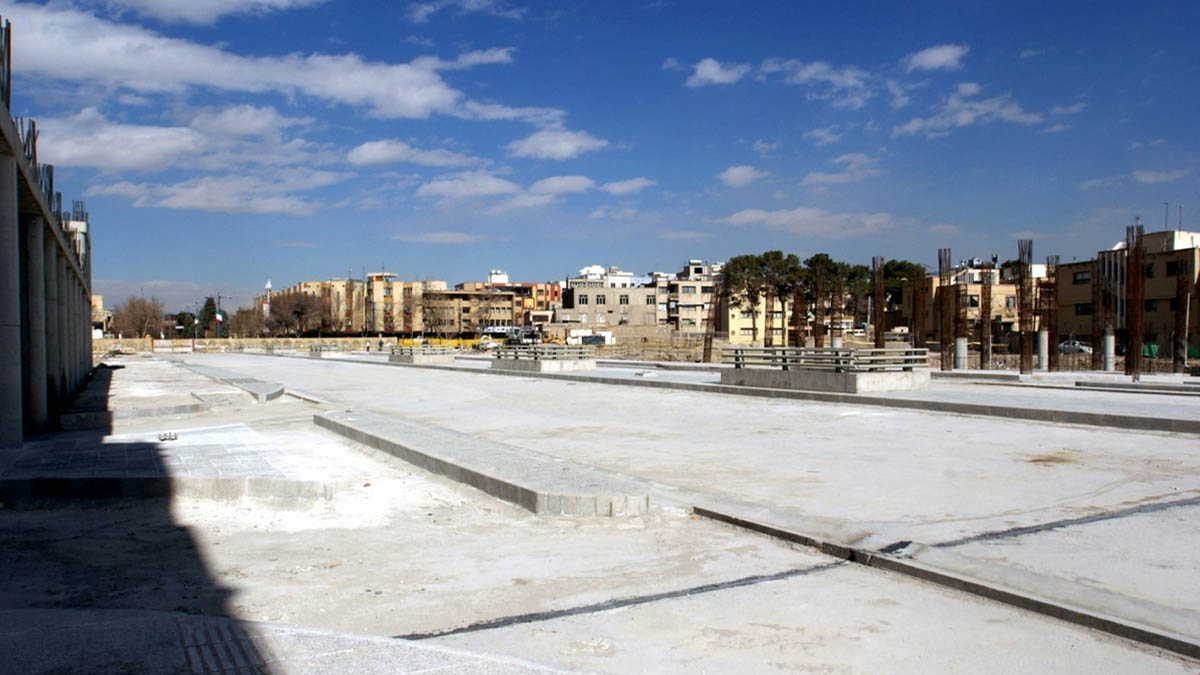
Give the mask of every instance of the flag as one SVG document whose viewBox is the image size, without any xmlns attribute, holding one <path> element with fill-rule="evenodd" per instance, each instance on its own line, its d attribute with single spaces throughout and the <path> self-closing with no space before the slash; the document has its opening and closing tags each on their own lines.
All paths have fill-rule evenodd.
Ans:
<svg viewBox="0 0 1200 675">
<path fill-rule="evenodd" d="M 219 323 L 223 322 L 223 314 L 219 312 L 217 312 L 215 316 L 216 321 Z"/>
</svg>

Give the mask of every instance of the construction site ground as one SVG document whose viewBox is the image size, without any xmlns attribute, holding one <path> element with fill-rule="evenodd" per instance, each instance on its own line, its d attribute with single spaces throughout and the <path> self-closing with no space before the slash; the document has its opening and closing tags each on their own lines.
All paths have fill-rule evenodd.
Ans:
<svg viewBox="0 0 1200 675">
<path fill-rule="evenodd" d="M 387 366 L 382 355 L 351 354 L 347 360 L 230 354 L 117 357 L 103 400 L 113 419 L 107 428 L 48 434 L 0 457 L 0 483 L 12 491 L 44 479 L 175 477 L 170 499 L 35 499 L 0 510 L 0 645 L 22 672 L 142 670 L 312 672 L 392 672 L 442 668 L 460 672 L 729 672 L 762 671 L 1195 672 L 1200 662 L 1177 653 L 1200 641 L 1200 525 L 1200 435 L 930 412 L 871 405 L 762 398 L 550 378 L 498 377 L 477 372 L 486 361 L 460 360 L 456 370 Z M 603 517 L 540 516 L 317 427 L 312 416 L 331 410 L 371 412 L 447 429 L 599 469 L 644 486 L 652 506 L 647 516 Z M 1200 397 L 938 381 L 924 396 L 950 400 L 998 395 L 1013 404 L 1180 419 L 1200 419 Z M 869 565 L 696 515 L 697 506 L 899 560 L 1069 609 L 1083 617 L 1064 621 L 999 599 Z M 710 382 L 712 372 L 612 367 L 595 371 L 616 378 Z M 290 395 L 263 403 L 228 383 L 243 379 L 279 383 Z M 1089 616 L 1145 630 L 1134 640 L 1090 627 Z M 1175 637 L 1174 652 L 1153 647 L 1145 635 Z M 205 409 L 180 413 L 177 404 L 194 393 Z M 288 482 L 324 486 L 312 493 L 288 489 Z"/>
</svg>

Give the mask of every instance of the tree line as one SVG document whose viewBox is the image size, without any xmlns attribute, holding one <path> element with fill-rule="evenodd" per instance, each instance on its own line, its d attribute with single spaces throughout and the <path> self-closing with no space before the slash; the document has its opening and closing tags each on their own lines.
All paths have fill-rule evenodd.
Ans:
<svg viewBox="0 0 1200 675">
<path fill-rule="evenodd" d="M 760 306 L 766 306 L 764 325 L 765 345 L 773 342 L 774 307 L 779 300 L 784 307 L 790 300 L 793 310 L 793 324 L 797 331 L 808 322 L 810 309 L 816 324 L 824 327 L 823 313 L 851 317 L 855 325 L 867 323 L 874 275 L 868 266 L 837 261 L 825 253 L 818 253 L 802 261 L 797 255 L 773 250 L 758 254 L 743 254 L 730 258 L 721 270 L 719 296 L 730 305 L 750 313 L 754 341 L 758 339 L 757 313 Z M 893 259 L 885 262 L 883 269 L 886 309 L 895 309 L 899 304 L 903 287 L 912 280 L 924 277 L 924 267 L 910 261 Z"/>
</svg>

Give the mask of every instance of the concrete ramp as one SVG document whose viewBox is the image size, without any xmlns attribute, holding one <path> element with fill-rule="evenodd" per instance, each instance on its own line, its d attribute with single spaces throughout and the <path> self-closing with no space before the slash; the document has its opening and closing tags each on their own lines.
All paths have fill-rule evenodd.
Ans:
<svg viewBox="0 0 1200 675">
<path fill-rule="evenodd" d="M 636 482 L 591 467 L 441 428 L 367 412 L 338 411 L 313 415 L 315 424 L 352 440 L 388 453 L 422 468 L 465 484 L 538 514 L 582 516 L 627 516 L 642 515 L 648 512 L 649 496 Z"/>
</svg>

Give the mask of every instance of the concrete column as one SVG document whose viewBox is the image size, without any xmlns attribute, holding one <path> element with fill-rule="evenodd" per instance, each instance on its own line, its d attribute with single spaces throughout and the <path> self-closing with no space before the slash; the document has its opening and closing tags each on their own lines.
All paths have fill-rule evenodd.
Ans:
<svg viewBox="0 0 1200 675">
<path fill-rule="evenodd" d="M 953 366 L 955 370 L 964 370 L 968 368 L 968 340 L 964 337 L 956 337 L 954 343 L 954 353 Z"/>
<path fill-rule="evenodd" d="M 26 350 L 23 372 L 26 408 L 24 412 L 30 429 L 36 431 L 44 430 L 48 421 L 48 405 L 46 381 L 45 282 L 44 268 L 44 224 L 41 218 L 27 218 L 22 224 L 22 279 L 26 300 L 23 322 Z"/>
<path fill-rule="evenodd" d="M 842 336 L 831 336 L 830 343 L 830 347 L 835 349 L 842 348 L 844 341 Z"/>
<path fill-rule="evenodd" d="M 79 350 L 78 320 L 79 308 L 79 284 L 72 270 L 68 270 L 69 286 L 71 291 L 70 312 L 68 317 L 70 334 L 71 388 L 72 393 L 78 393 L 81 380 Z"/>
<path fill-rule="evenodd" d="M 1049 369 L 1049 335 L 1047 330 L 1043 329 L 1036 332 L 1037 369 L 1045 371 Z"/>
<path fill-rule="evenodd" d="M 59 303 L 57 243 L 51 233 L 47 233 L 43 242 L 43 263 L 45 298 L 46 372 L 48 407 L 52 417 L 61 410 L 61 363 L 59 349 L 59 341 L 61 330 L 58 321 L 58 307 Z"/>
<path fill-rule="evenodd" d="M 67 272 L 65 256 L 59 251 L 56 264 L 57 285 L 59 298 L 58 305 L 58 319 L 57 323 L 59 331 L 58 347 L 60 370 L 60 405 L 65 406 L 69 402 L 72 393 L 70 376 L 71 366 L 69 356 L 69 337 L 68 308 L 70 301 L 70 289 L 67 282 Z"/>
<path fill-rule="evenodd" d="M 20 236 L 18 214 L 17 159 L 11 155 L 0 155 L 0 448 L 20 448 L 23 442 L 23 426 L 21 324 Z"/>
<path fill-rule="evenodd" d="M 1103 369 L 1107 372 L 1113 372 L 1115 369 L 1115 335 L 1109 333 L 1104 335 L 1102 339 L 1103 359 Z"/>
</svg>

